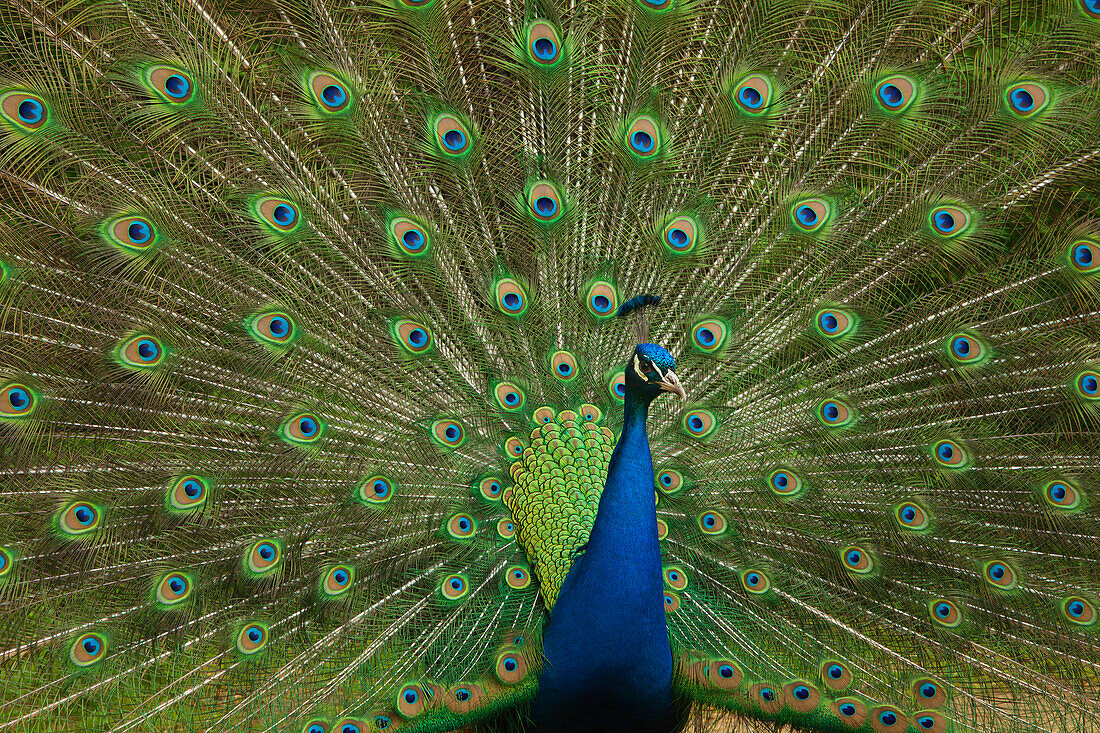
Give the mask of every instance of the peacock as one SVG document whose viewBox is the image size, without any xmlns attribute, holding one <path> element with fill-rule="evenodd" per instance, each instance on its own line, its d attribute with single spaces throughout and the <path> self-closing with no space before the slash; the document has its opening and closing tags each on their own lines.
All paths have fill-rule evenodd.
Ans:
<svg viewBox="0 0 1100 733">
<path fill-rule="evenodd" d="M 3 0 L 0 16 L 0 733 L 270 732 L 767 730 L 898 733 L 1100 731 L 1100 2 L 1081 0 Z"/>
</svg>

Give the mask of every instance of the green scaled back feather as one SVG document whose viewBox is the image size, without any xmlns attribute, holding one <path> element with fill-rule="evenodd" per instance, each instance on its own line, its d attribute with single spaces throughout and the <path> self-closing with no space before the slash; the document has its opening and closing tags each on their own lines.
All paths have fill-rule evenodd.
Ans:
<svg viewBox="0 0 1100 733">
<path fill-rule="evenodd" d="M 689 401 L 654 403 L 649 430 L 677 687 L 709 714 L 820 731 L 1082 731 L 1100 729 L 1100 580 L 1096 547 L 1100 529 L 1100 13 L 1094 0 L 891 2 L 621 0 L 605 3 L 467 3 L 444 0 L 206 3 L 25 0 L 0 16 L 0 731 L 294 731 L 449 730 L 522 708 L 537 689 L 540 630 L 573 559 L 583 551 L 622 414 L 623 366 L 636 337 L 610 314 L 634 293 L 661 294 L 648 337 L 673 352 Z"/>
</svg>

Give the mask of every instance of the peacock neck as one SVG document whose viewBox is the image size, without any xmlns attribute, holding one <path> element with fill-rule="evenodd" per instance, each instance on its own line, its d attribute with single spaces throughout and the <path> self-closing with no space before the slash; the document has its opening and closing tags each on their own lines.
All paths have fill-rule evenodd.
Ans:
<svg viewBox="0 0 1100 733">
<path fill-rule="evenodd" d="M 611 568 L 619 567 L 625 559 L 639 572 L 655 572 L 658 580 L 656 588 L 660 589 L 660 551 L 657 535 L 652 461 L 646 427 L 650 401 L 629 393 L 624 403 L 624 421 L 621 435 L 610 460 L 606 481 L 589 541 L 586 557 L 599 558 Z M 661 608 L 660 621 L 664 627 L 664 612 Z"/>
<path fill-rule="evenodd" d="M 671 687 L 672 665 L 664 607 L 660 548 L 658 540 L 652 462 L 646 430 L 649 400 L 627 394 L 622 433 L 611 458 L 605 485 L 586 550 L 568 573 L 544 634 L 545 665 L 541 681 L 536 713 L 542 730 L 669 730 L 673 714 Z"/>
</svg>

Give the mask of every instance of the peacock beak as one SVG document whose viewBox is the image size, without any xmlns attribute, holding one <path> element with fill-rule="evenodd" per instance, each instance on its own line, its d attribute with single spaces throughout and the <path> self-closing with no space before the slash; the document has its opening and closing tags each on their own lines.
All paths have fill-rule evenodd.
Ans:
<svg viewBox="0 0 1100 733">
<path fill-rule="evenodd" d="M 681 399 L 686 399 L 686 393 L 676 374 L 670 369 L 665 373 L 663 377 L 658 383 L 661 390 L 671 392 L 679 395 Z"/>
</svg>

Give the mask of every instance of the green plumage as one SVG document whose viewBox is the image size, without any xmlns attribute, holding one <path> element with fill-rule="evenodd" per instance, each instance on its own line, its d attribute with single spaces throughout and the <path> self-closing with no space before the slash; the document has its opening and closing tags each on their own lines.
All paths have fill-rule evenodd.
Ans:
<svg viewBox="0 0 1100 733">
<path fill-rule="evenodd" d="M 1100 477 L 1100 13 L 1094 0 L 873 2 L 614 0 L 602 3 L 415 1 L 209 3 L 20 0 L 0 15 L 0 732 L 194 730 L 352 732 L 453 729 L 524 707 L 537 690 L 541 628 L 571 563 L 586 543 L 623 413 L 624 364 L 638 338 L 614 312 L 631 295 L 656 292 L 665 304 L 648 310 L 648 339 L 672 352 L 689 400 L 654 402 L 649 423 L 675 685 L 692 701 L 761 725 L 825 731 L 1080 731 L 1100 729 L 1098 502 Z"/>
</svg>

